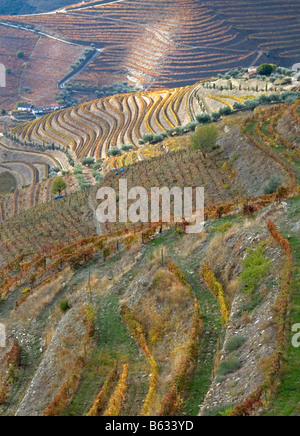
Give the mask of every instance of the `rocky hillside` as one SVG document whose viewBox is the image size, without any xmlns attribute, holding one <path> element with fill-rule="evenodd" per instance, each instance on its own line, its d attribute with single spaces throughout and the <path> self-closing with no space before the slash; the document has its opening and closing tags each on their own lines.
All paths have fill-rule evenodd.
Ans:
<svg viewBox="0 0 300 436">
<path fill-rule="evenodd" d="M 27 14 L 48 12 L 74 3 L 74 0 L 52 0 L 51 2 L 44 0 L 11 0 L 8 2 L 5 0 L 0 0 L 0 15 L 23 15 Z"/>
<path fill-rule="evenodd" d="M 184 223 L 95 227 L 96 188 L 67 196 L 58 203 L 54 201 L 34 207 L 32 203 L 21 212 L 14 206 L 14 217 L 4 216 L 1 226 L 0 319 L 7 332 L 7 347 L 0 349 L 0 409 L 2 415 L 35 416 L 93 416 L 206 415 L 221 416 L 276 415 L 299 415 L 299 393 L 296 389 L 299 353 L 292 345 L 292 326 L 299 322 L 299 162 L 299 102 L 276 105 L 261 105 L 254 112 L 246 111 L 224 117 L 212 126 L 218 134 L 216 147 L 210 152 L 190 148 L 206 126 L 198 126 L 195 133 L 169 138 L 160 143 L 143 145 L 138 161 L 129 163 L 122 174 L 131 186 L 190 185 L 206 185 L 207 196 L 205 228 L 201 234 L 187 235 Z M 117 187 L 120 175 L 105 169 L 106 174 L 101 186 Z M 12 200 L 6 195 L 7 204 Z"/>
</svg>

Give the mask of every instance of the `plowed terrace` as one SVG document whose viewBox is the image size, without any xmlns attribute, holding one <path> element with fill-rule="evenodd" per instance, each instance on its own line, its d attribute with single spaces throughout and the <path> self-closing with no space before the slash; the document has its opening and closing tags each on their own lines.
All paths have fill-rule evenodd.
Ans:
<svg viewBox="0 0 300 436">
<path fill-rule="evenodd" d="M 99 48 L 104 48 L 102 55 L 94 60 L 85 71 L 79 74 L 76 80 L 98 86 L 130 79 L 135 82 L 154 89 L 185 86 L 198 80 L 232 68 L 252 65 L 260 61 L 269 60 L 288 66 L 296 62 L 300 55 L 299 2 L 295 0 L 286 1 L 283 8 L 280 1 L 260 1 L 256 0 L 240 2 L 236 0 L 223 1 L 173 0 L 128 0 L 108 3 L 89 2 L 85 5 L 75 5 L 52 14 L 18 17 L 2 17 L 2 21 L 28 25 L 54 36 L 85 45 L 93 43 Z"/>
</svg>

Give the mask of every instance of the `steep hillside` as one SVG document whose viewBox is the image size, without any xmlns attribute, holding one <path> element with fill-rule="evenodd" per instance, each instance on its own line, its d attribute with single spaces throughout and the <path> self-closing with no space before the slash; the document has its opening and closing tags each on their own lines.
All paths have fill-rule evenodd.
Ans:
<svg viewBox="0 0 300 436">
<path fill-rule="evenodd" d="M 222 114 L 226 114 L 228 110 L 251 107 L 251 100 L 267 101 L 266 95 L 272 96 L 271 101 L 281 101 L 277 94 L 279 89 L 267 80 L 254 79 L 245 81 L 242 74 L 242 78 L 230 81 L 221 79 L 200 82 L 187 87 L 148 92 L 138 92 L 131 94 L 121 94 L 108 97 L 52 113 L 36 120 L 16 127 L 11 130 L 11 134 L 16 137 L 23 144 L 29 143 L 55 145 L 67 150 L 80 160 L 86 156 L 92 156 L 96 158 L 106 158 L 110 149 L 116 146 L 120 147 L 126 143 L 138 147 L 145 134 L 172 134 L 172 130 L 178 128 L 182 132 L 185 126 L 194 121 L 203 113 L 211 113 L 226 109 Z M 294 87 L 290 84 L 280 87 L 281 92 L 290 90 Z"/>
<path fill-rule="evenodd" d="M 47 12 L 74 3 L 74 0 L 53 0 L 50 2 L 46 0 L 10 0 L 8 3 L 7 0 L 0 0 L 0 15 L 20 15 L 36 13 Z"/>
<path fill-rule="evenodd" d="M 63 42 L 47 38 L 36 33 L 26 32 L 16 28 L 7 30 L 4 26 L 0 26 L 0 62 L 4 64 L 9 71 L 7 75 L 7 87 L 0 89 L 0 103 L 1 107 L 8 109 L 13 107 L 16 102 L 21 101 L 29 101 L 39 107 L 46 107 L 55 103 L 55 98 L 59 93 L 58 86 L 58 82 L 64 78 L 71 70 L 71 65 L 79 59 L 84 54 L 84 47 L 67 44 Z"/>
<path fill-rule="evenodd" d="M 190 135 L 166 138 L 158 144 L 144 144 L 141 149 L 131 151 L 123 174 L 108 170 L 101 186 L 117 187 L 120 177 L 126 177 L 129 186 L 206 186 L 205 231 L 195 235 L 185 234 L 185 223 L 114 226 L 95 226 L 96 188 L 67 195 L 62 199 L 42 204 L 52 180 L 32 187 L 32 196 L 25 190 L 1 197 L 2 207 L 8 205 L 0 227 L 0 318 L 7 331 L 7 348 L 0 348 L 0 414 L 5 415 L 32 416 L 77 416 L 224 415 L 299 415 L 299 395 L 296 389 L 299 353 L 291 344 L 291 325 L 299 321 L 298 301 L 299 261 L 299 100 L 292 104 L 261 105 L 255 109 L 232 114 L 213 124 L 218 130 L 218 148 L 209 153 L 190 149 Z M 278 181 L 276 187 L 269 187 L 274 174 Z M 68 190 L 75 181 L 69 175 Z"/>
<path fill-rule="evenodd" d="M 11 26 L 4 29 L 6 38 L 10 37 L 13 26 L 21 26 L 23 34 L 40 31 L 47 35 L 84 46 L 95 45 L 102 53 L 74 77 L 73 84 L 81 85 L 81 97 L 87 100 L 92 100 L 92 94 L 106 86 L 126 82 L 145 88 L 160 89 L 187 86 L 201 79 L 239 67 L 249 67 L 266 61 L 289 67 L 299 62 L 299 3 L 295 0 L 287 0 L 282 12 L 282 5 L 278 0 L 241 2 L 234 0 L 229 2 L 189 0 L 130 0 L 115 2 L 90 2 L 63 9 L 53 14 L 41 14 L 22 17 L 1 16 L 1 23 Z M 42 66 L 44 60 L 41 54 L 38 61 Z M 4 59 L 0 57 L 2 64 Z"/>
<path fill-rule="evenodd" d="M 290 287 L 286 288 L 286 255 L 276 240 L 276 232 L 271 236 L 272 226 L 267 227 L 266 220 L 284 221 L 286 230 L 298 243 L 295 216 L 299 211 L 299 198 L 296 202 L 270 207 L 250 221 L 240 216 L 209 222 L 203 234 L 191 236 L 172 231 L 156 237 L 145 246 L 145 239 L 137 235 L 132 243 L 125 246 L 119 241 L 117 249 L 113 239 L 90 238 L 73 245 L 36 258 L 33 263 L 23 263 L 21 273 L 6 286 L 6 297 L 0 306 L 1 319 L 9 329 L 9 353 L 2 352 L 1 369 L 4 375 L 7 362 L 15 362 L 15 369 L 8 384 L 2 376 L 2 414 L 57 416 L 61 415 L 76 416 L 178 414 L 196 415 L 203 402 L 201 413 L 215 415 L 221 413 L 258 413 L 262 406 L 274 405 L 274 387 L 278 382 L 278 371 L 272 369 L 271 364 L 279 359 L 283 343 L 280 335 L 281 319 L 286 320 L 287 313 L 281 303 L 284 291 L 288 290 L 288 301 L 292 296 Z M 212 271 L 224 291 L 215 294 L 214 282 L 206 271 Z M 297 395 L 289 398 L 291 414 L 297 414 Z M 255 267 L 258 258 L 264 267 L 249 276 L 250 269 Z M 256 401 L 246 408 L 244 402 L 254 392 Z M 111 249 L 103 255 L 107 242 Z M 29 277 L 30 272 L 35 270 L 35 279 Z M 262 385 L 265 395 L 257 394 Z M 166 258 L 162 264 L 161 250 Z"/>
</svg>

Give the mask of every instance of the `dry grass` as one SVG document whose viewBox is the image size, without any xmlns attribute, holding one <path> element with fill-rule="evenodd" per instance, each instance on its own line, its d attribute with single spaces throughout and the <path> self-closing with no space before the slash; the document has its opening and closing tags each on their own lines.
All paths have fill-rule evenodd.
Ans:
<svg viewBox="0 0 300 436">
<path fill-rule="evenodd" d="M 226 291 L 226 295 L 228 298 L 231 304 L 232 304 L 234 298 L 239 287 L 239 282 L 238 278 L 234 278 L 234 279 L 230 281 L 227 285 L 225 289 Z"/>
<path fill-rule="evenodd" d="M 189 256 L 197 249 L 199 248 L 199 246 L 205 242 L 207 238 L 207 233 L 206 231 L 202 231 L 201 233 L 193 235 L 186 235 L 182 237 L 179 243 L 180 245 L 180 251 L 183 257 L 187 258 Z"/>
<path fill-rule="evenodd" d="M 42 341 L 43 344 L 45 349 L 47 350 L 49 347 L 52 341 L 56 331 L 56 328 L 54 327 L 50 327 L 50 329 L 47 329 L 44 333 Z"/>
<path fill-rule="evenodd" d="M 175 376 L 185 356 L 185 352 L 190 332 L 194 301 L 190 294 L 190 289 L 179 280 L 176 275 L 164 268 L 153 267 L 153 273 L 148 276 L 152 278 L 152 285 L 147 292 L 134 307 L 134 315 L 138 322 L 142 325 L 146 338 L 148 344 L 154 357 L 160 368 L 158 389 L 161 396 L 165 393 L 169 383 Z M 157 253 L 154 258 L 158 261 L 161 257 Z M 156 252 L 160 254 L 160 249 Z"/>
<path fill-rule="evenodd" d="M 52 281 L 33 290 L 32 294 L 26 299 L 24 303 L 11 312 L 11 318 L 20 322 L 26 327 L 30 324 L 32 319 L 36 319 L 39 315 L 53 300 L 61 291 L 63 285 L 68 279 L 69 270 L 66 270 L 60 274 Z"/>
<path fill-rule="evenodd" d="M 265 357 L 260 360 L 257 365 L 259 373 L 263 376 L 265 376 L 268 374 L 272 364 L 272 357 L 268 356 L 270 357 Z"/>
<path fill-rule="evenodd" d="M 227 243 L 231 238 L 235 237 L 240 230 L 240 227 L 236 225 L 236 226 L 231 227 L 225 234 L 224 237 L 224 241 Z"/>
<path fill-rule="evenodd" d="M 223 264 L 225 264 L 228 253 L 228 249 L 224 243 L 224 235 L 220 234 L 217 234 L 212 240 L 207 250 L 206 255 L 206 260 L 209 264 L 212 270 L 217 274 L 221 272 Z"/>
<path fill-rule="evenodd" d="M 165 246 L 161 245 L 153 250 L 150 257 L 150 269 L 152 269 L 154 267 L 162 264 L 162 253 L 164 257 L 164 259 L 166 259 L 168 255 L 167 250 Z"/>
</svg>

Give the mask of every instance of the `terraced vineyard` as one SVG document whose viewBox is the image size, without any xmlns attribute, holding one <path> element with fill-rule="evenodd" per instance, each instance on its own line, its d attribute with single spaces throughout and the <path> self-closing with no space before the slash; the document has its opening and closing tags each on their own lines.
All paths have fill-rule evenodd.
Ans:
<svg viewBox="0 0 300 436">
<path fill-rule="evenodd" d="M 41 150 L 32 147 L 22 146 L 2 136 L 0 139 L 0 173 L 9 172 L 14 176 L 17 181 L 17 186 L 20 188 L 39 182 L 48 178 L 50 167 L 57 167 L 63 169 L 63 170 L 69 168 L 68 162 L 66 157 L 62 152 L 56 151 L 54 154 L 53 151 Z"/>
<path fill-rule="evenodd" d="M 282 6 L 279 1 L 247 1 L 242 3 L 235 0 L 228 2 L 219 1 L 177 0 L 129 0 L 104 4 L 97 2 L 89 2 L 84 5 L 77 5 L 52 15 L 44 15 L 21 17 L 2 17 L 5 22 L 29 24 L 34 28 L 38 27 L 52 35 L 82 44 L 93 44 L 104 49 L 101 55 L 76 77 L 76 81 L 97 86 L 130 80 L 149 88 L 181 87 L 191 84 L 198 80 L 233 68 L 249 66 L 262 61 L 274 61 L 288 67 L 299 60 L 299 36 L 297 20 L 300 6 L 296 0 L 288 0 L 285 4 L 284 13 L 280 10 Z"/>
<path fill-rule="evenodd" d="M 20 188 L 16 188 L 13 193 L 0 195 L 0 223 L 5 221 L 18 215 L 29 209 L 31 209 L 45 203 L 53 203 L 54 197 L 51 191 L 54 178 L 46 179 L 39 183 L 34 182 L 27 187 Z M 78 184 L 76 180 L 73 176 L 67 176 L 65 178 L 67 185 L 67 194 L 72 194 L 78 190 Z"/>
<path fill-rule="evenodd" d="M 293 184 L 300 183 L 300 151 L 299 128 L 299 110 L 300 102 L 296 101 L 291 107 L 284 105 L 282 107 L 262 108 L 256 112 L 254 117 L 250 118 L 245 125 L 247 137 L 258 147 L 265 147 L 270 149 L 270 153 L 272 153 L 278 161 L 287 162 L 289 166 L 293 169 Z"/>
<path fill-rule="evenodd" d="M 20 31 L 17 29 L 7 29 L 1 26 L 0 27 L 0 62 L 8 68 L 11 68 L 12 74 L 7 74 L 7 84 L 6 88 L 0 88 L 0 105 L 3 107 L 10 104 L 11 101 L 14 101 L 14 98 L 18 91 L 19 87 L 19 77 L 21 76 L 24 69 L 24 64 L 33 51 L 38 40 L 38 36 Z M 19 50 L 23 50 L 26 55 L 25 59 L 18 58 L 16 54 Z"/>
<path fill-rule="evenodd" d="M 34 121 L 16 127 L 11 130 L 12 135 L 17 137 L 21 143 L 54 144 L 67 150 L 72 153 L 80 160 L 84 157 L 107 158 L 108 150 L 116 146 L 120 147 L 124 144 L 131 144 L 138 148 L 140 139 L 146 134 L 159 134 L 180 126 L 184 126 L 192 121 L 204 111 L 210 113 L 226 107 L 232 108 L 235 103 L 243 103 L 248 99 L 257 98 L 263 94 L 271 93 L 272 87 L 267 92 L 265 82 L 257 81 L 260 85 L 255 91 L 250 90 L 251 81 L 245 83 L 242 78 L 233 91 L 212 89 L 216 84 L 228 81 L 202 81 L 190 86 L 159 91 L 141 92 L 130 94 L 122 94 L 104 98 L 52 113 Z"/>
<path fill-rule="evenodd" d="M 20 193 L 17 190 L 13 198 L 13 209 L 14 218 L 0 223 L 0 264 L 10 262 L 16 257 L 21 256 L 27 256 L 31 257 L 33 253 L 39 252 L 44 247 L 50 247 L 62 245 L 65 243 L 70 244 L 75 241 L 93 235 L 95 231 L 92 215 L 92 211 L 87 207 L 87 193 L 76 193 L 65 198 L 58 202 L 52 201 L 51 193 L 48 188 L 51 188 L 52 181 L 48 181 L 46 186 L 40 185 L 34 185 L 30 190 Z M 1 207 L 1 214 L 6 213 L 5 219 L 9 211 L 5 210 L 6 200 L 0 197 Z M 26 225 L 26 232 L 24 232 L 24 225 Z M 48 202 L 43 204 L 44 200 Z"/>
<path fill-rule="evenodd" d="M 152 158 L 134 163 L 123 171 L 129 186 L 206 186 L 206 229 L 200 234 L 184 235 L 185 223 L 153 224 L 102 228 L 102 235 L 95 235 L 93 212 L 96 201 L 96 189 L 67 196 L 57 202 L 50 202 L 18 213 L 0 224 L 0 319 L 7 326 L 9 349 L 0 353 L 1 387 L 6 399 L 0 406 L 1 414 L 45 416 L 198 415 L 213 414 L 226 413 L 236 416 L 260 413 L 273 403 L 282 376 L 281 367 L 287 342 L 289 303 L 292 299 L 292 273 L 295 265 L 291 254 L 297 235 L 298 208 L 295 201 L 288 198 L 299 195 L 299 164 L 297 160 L 299 149 L 299 100 L 292 105 L 261 106 L 253 112 L 246 111 L 223 118 L 218 124 L 220 148 L 208 155 L 188 148 L 188 136 L 165 139 L 171 142 L 167 151 L 161 144 L 155 146 Z M 263 196 L 263 187 L 275 173 L 283 185 L 275 192 Z M 111 170 L 102 183 L 117 189 L 119 177 Z M 283 385 L 296 414 L 296 397 L 289 394 L 291 386 L 288 372 Z M 293 246 L 282 235 L 272 220 L 285 225 Z M 19 356 L 21 361 L 7 383 L 8 363 L 16 362 Z M 262 356 L 266 356 L 271 366 L 261 372 Z M 229 347 L 236 339 L 237 325 L 239 347 Z M 255 269 L 255 283 L 246 277 Z M 34 198 L 40 188 L 36 186 L 31 189 Z M 228 373 L 226 365 L 233 360 L 234 364 Z M 152 154 L 150 145 L 143 153 Z M 286 209 L 293 220 L 287 220 Z M 288 364 L 295 362 L 290 354 Z M 286 370 L 296 372 L 295 368 L 290 366 Z M 278 198 L 288 200 L 282 204 Z"/>
<path fill-rule="evenodd" d="M 76 155 L 80 159 L 86 156 L 94 156 L 98 158 L 107 158 L 107 152 L 111 147 L 128 143 L 138 146 L 138 141 L 146 133 L 158 133 L 179 125 L 183 125 L 192 120 L 192 116 L 189 109 L 190 105 L 190 97 L 194 90 L 194 86 L 158 92 L 127 94 L 109 97 L 72 108 L 59 111 L 32 122 L 16 127 L 11 132 L 23 142 L 29 142 L 55 144 L 72 150 Z M 201 111 L 200 106 L 197 111 Z"/>
<path fill-rule="evenodd" d="M 51 6 L 63 8 L 47 14 L 0 17 L 0 60 L 8 69 L 8 87 L 0 90 L 1 129 L 0 142 L 0 416 L 182 416 L 218 416 L 299 415 L 299 354 L 293 330 L 299 323 L 300 110 L 299 72 L 284 68 L 300 61 L 299 0 L 260 0 L 89 0 L 72 5 L 70 0 L 53 0 Z M 170 212 L 166 222 L 153 214 L 153 187 L 168 188 L 205 187 L 204 226 L 200 233 L 189 234 L 187 216 L 179 218 L 174 191 L 157 206 Z M 11 109 L 19 99 L 42 106 L 61 100 L 67 107 L 26 123 L 34 115 Z M 116 218 L 99 224 L 97 213 L 100 187 L 113 189 L 116 205 L 109 204 L 105 212 L 116 212 Z M 25 0 L 31 5 L 50 8 L 46 0 Z M 120 180 L 128 186 L 126 206 L 120 190 Z M 263 65 L 256 75 L 252 67 L 265 61 L 282 65 Z M 136 213 L 136 221 L 121 215 L 125 210 Z M 149 199 L 148 211 L 140 204 Z M 143 186 L 143 192 L 129 190 Z M 196 197 L 191 207 L 196 210 Z"/>
<path fill-rule="evenodd" d="M 284 3 L 284 8 L 282 8 L 282 4 L 279 0 L 271 1 L 263 1 L 255 0 L 243 2 L 238 2 L 234 0 L 225 1 L 221 0 L 217 0 L 213 2 L 214 6 L 217 10 L 222 10 L 222 14 L 228 22 L 241 32 L 246 32 L 251 41 L 256 43 L 261 51 L 273 55 L 292 64 L 295 59 L 299 60 L 300 54 L 299 42 L 300 34 L 298 16 L 299 18 L 299 3 L 295 0 L 289 0 Z M 208 0 L 203 2 L 205 6 L 210 6 L 212 2 Z"/>
<path fill-rule="evenodd" d="M 45 107 L 56 103 L 56 98 L 59 93 L 58 86 L 58 82 L 64 78 L 71 70 L 71 65 L 74 63 L 83 55 L 84 47 L 69 44 L 42 36 L 37 33 L 27 31 L 16 28 L 8 28 L 0 25 L 0 61 L 10 72 L 7 76 L 7 88 L 0 88 L 0 106 L 7 109 L 12 108 L 16 102 L 24 100 L 41 107 Z M 19 58 L 16 53 L 21 50 L 25 56 Z"/>
<path fill-rule="evenodd" d="M 278 175 L 284 184 L 294 190 L 297 176 L 286 161 L 291 162 L 297 172 L 297 165 L 299 157 L 299 143 L 297 133 L 299 126 L 298 113 L 299 101 L 291 106 L 283 105 L 267 109 L 263 108 L 256 111 L 253 119 L 249 119 L 250 112 L 243 115 L 236 115 L 223 121 L 220 129 L 230 129 L 230 134 L 222 133 L 220 140 L 223 151 L 210 158 L 203 156 L 201 152 L 191 152 L 188 147 L 189 137 L 166 139 L 166 148 L 170 142 L 168 154 L 160 145 L 142 149 L 139 156 L 131 160 L 129 155 L 129 165 L 122 175 L 128 180 L 128 188 L 135 186 L 143 186 L 149 190 L 153 186 L 197 186 L 204 186 L 206 190 L 206 205 L 208 212 L 214 216 L 218 207 L 233 209 L 237 207 L 236 199 L 242 197 L 251 197 L 256 194 L 263 195 L 263 187 L 274 173 Z M 48 179 L 39 184 L 34 184 L 30 187 L 22 190 L 17 190 L 12 194 L 0 197 L 1 213 L 0 217 L 5 226 L 10 226 L 10 218 L 21 219 L 26 210 L 40 205 L 45 202 L 50 202 L 48 206 L 39 206 L 56 210 L 53 204 L 51 192 L 52 179 Z M 115 177 L 115 171 L 110 171 L 102 182 L 104 186 L 110 186 L 117 190 L 119 177 Z M 68 194 L 75 191 L 78 187 L 75 177 L 71 176 L 67 178 Z M 246 165 L 247 159 L 255 159 L 258 164 L 255 170 L 249 175 Z M 242 123 L 246 118 L 246 136 L 242 137 L 237 126 Z M 289 142 L 282 139 L 282 128 L 289 130 L 291 136 Z M 113 225 L 108 229 L 109 233 L 125 229 L 121 226 Z M 239 143 L 243 144 L 244 155 L 238 155 Z M 287 128 L 285 119 L 289 119 L 290 124 Z M 82 194 L 83 197 L 87 203 L 87 194 Z M 107 169 L 112 164 L 108 161 Z M 54 235 L 50 232 L 49 240 Z M 69 204 L 67 198 L 64 203 Z"/>
</svg>

